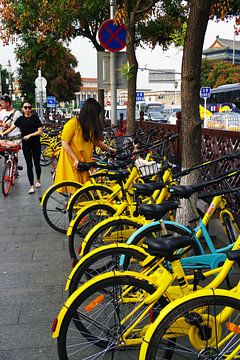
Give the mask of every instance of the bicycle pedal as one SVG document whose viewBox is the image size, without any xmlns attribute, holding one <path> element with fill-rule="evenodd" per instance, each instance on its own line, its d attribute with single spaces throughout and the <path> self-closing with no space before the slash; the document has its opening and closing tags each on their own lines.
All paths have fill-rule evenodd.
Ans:
<svg viewBox="0 0 240 360">
<path fill-rule="evenodd" d="M 17 166 L 18 171 L 19 170 L 23 170 L 23 166 Z"/>
</svg>

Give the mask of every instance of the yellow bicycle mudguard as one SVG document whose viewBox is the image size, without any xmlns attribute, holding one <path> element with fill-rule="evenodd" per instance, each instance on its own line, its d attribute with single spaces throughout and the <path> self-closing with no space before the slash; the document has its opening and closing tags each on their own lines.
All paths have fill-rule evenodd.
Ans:
<svg viewBox="0 0 240 360">
<path fill-rule="evenodd" d="M 102 201 L 98 200 L 92 200 L 94 201 L 89 201 L 89 203 L 90 204 L 86 205 L 78 211 L 74 219 L 72 219 L 68 228 L 66 236 L 71 236 L 72 232 L 73 229 L 75 224 L 82 215 L 82 214 L 86 209 L 90 209 L 96 205 L 100 204 L 101 205 L 105 205 L 110 208 L 113 208 L 115 212 L 115 208 L 114 206 L 109 204 L 107 201 L 104 204 Z M 92 229 L 95 229 L 95 225 L 94 228 Z M 84 241 L 83 244 L 85 241 L 84 239 Z"/>
<path fill-rule="evenodd" d="M 91 184 L 89 180 L 88 182 L 87 182 L 78 190 L 71 196 L 68 202 L 66 210 L 68 211 L 69 209 L 70 204 L 73 198 L 78 195 L 82 190 L 83 192 L 85 188 L 86 189 L 89 191 L 94 190 L 97 186 L 98 190 L 104 189 L 102 190 L 106 189 L 106 188 L 111 190 L 111 188 L 105 185 Z M 94 198 L 93 201 L 95 201 Z"/>
<path fill-rule="evenodd" d="M 122 272 L 116 271 L 112 272 L 110 272 L 99 275 L 90 280 L 77 289 L 67 300 L 60 311 L 60 312 L 57 317 L 56 320 L 55 328 L 52 334 L 52 338 L 57 338 L 59 335 L 62 324 L 69 308 L 77 298 L 83 292 L 89 287 L 95 283 L 96 283 L 106 278 L 111 277 L 118 277 L 127 276 L 136 278 L 140 280 L 144 280 L 153 285 L 157 288 L 157 284 L 151 279 L 147 276 L 143 274 L 131 271 Z"/>
<path fill-rule="evenodd" d="M 41 206 L 42 206 L 47 195 L 50 190 L 57 185 L 61 183 L 62 182 L 57 182 L 59 183 L 55 183 L 48 188 L 44 193 L 41 200 Z M 78 186 L 79 186 L 79 182 L 71 181 L 64 181 L 65 185 L 67 182 L 67 184 L 76 183 L 77 185 Z"/>
<path fill-rule="evenodd" d="M 151 325 L 148 329 L 145 335 L 140 349 L 140 353 L 139 360 L 145 360 L 149 342 L 150 342 L 152 336 L 156 329 L 168 314 L 179 306 L 193 299 L 200 297 L 206 297 L 215 295 L 224 296 L 230 297 L 239 301 L 239 295 L 236 294 L 232 291 L 220 289 L 202 289 L 187 295 L 170 303 L 165 307 L 163 308 L 158 316 Z"/>
<path fill-rule="evenodd" d="M 81 252 L 80 256 L 82 256 L 84 252 L 85 247 L 90 237 L 91 238 L 93 234 L 93 233 L 106 224 L 110 223 L 114 220 L 122 220 L 120 219 L 127 220 L 132 220 L 140 225 L 143 225 L 142 220 L 142 216 L 141 218 L 135 217 L 132 219 L 128 216 L 123 216 L 119 215 L 121 216 L 113 216 L 109 218 L 102 221 L 96 225 L 89 231 L 82 244 Z M 113 208 L 115 207 L 113 206 L 112 206 Z"/>
<path fill-rule="evenodd" d="M 118 249 L 122 248 L 127 249 L 133 249 L 144 255 L 148 256 L 148 255 L 144 250 L 144 249 L 138 246 L 125 244 L 119 244 L 113 243 L 115 244 L 110 244 L 103 247 L 97 248 L 93 250 L 89 253 L 85 255 L 85 256 L 81 258 L 72 270 L 67 280 L 65 288 L 65 292 L 69 290 L 72 279 L 75 273 L 82 264 L 86 261 L 92 256 L 103 251 L 107 251 L 109 249 Z"/>
</svg>

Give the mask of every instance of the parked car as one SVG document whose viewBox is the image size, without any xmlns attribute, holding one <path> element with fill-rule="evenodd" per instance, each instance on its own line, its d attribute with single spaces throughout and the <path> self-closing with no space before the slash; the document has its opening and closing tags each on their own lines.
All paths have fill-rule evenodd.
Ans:
<svg viewBox="0 0 240 360">
<path fill-rule="evenodd" d="M 126 120 L 127 114 L 127 106 L 123 105 L 124 106 L 117 106 L 117 120 L 120 120 L 120 114 L 123 114 L 123 120 Z M 111 106 L 106 106 L 105 109 L 105 119 L 107 120 L 111 119 Z M 135 111 L 135 119 L 139 119 L 140 116 L 139 111 L 137 108 Z"/>
<path fill-rule="evenodd" d="M 157 122 L 166 123 L 167 121 L 166 117 L 159 111 L 154 111 L 152 112 L 147 112 L 149 113 L 145 116 L 147 116 L 147 120 L 150 121 Z"/>
</svg>

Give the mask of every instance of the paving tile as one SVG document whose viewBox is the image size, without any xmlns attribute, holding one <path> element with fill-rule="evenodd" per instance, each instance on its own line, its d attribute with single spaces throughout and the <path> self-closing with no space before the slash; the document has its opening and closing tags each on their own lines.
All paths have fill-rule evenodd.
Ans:
<svg viewBox="0 0 240 360">
<path fill-rule="evenodd" d="M 40 347 L 32 348 L 21 348 L 21 351 L 12 349 L 7 351 L 0 351 L 0 359 L 3 360 L 58 360 L 59 358 L 57 354 L 56 340 L 52 340 L 53 344 L 52 347 L 44 347 L 38 348 Z"/>
<path fill-rule="evenodd" d="M 0 320 L 0 327 L 3 325 L 17 324 L 19 321 L 21 306 L 22 305 L 11 305 L 7 304 L 6 306 L 0 306 L 0 315 L 1 313 Z M 1 360 L 1 355 L 0 358 Z"/>
<path fill-rule="evenodd" d="M 6 251 L 2 253 L 0 253 L 0 263 L 19 262 L 31 262 L 33 258 L 33 253 L 35 253 L 31 250 L 22 250 L 18 249 L 17 251 Z"/>
<path fill-rule="evenodd" d="M 50 346 L 52 342 L 51 337 L 51 328 L 47 328 L 45 323 L 37 323 L 34 327 L 34 332 L 31 323 L 27 324 L 11 325 L 5 325 L 0 327 L 0 349 L 5 350 L 18 349 L 21 353 L 21 349 L 35 347 L 41 348 L 40 347 Z"/>
<path fill-rule="evenodd" d="M 56 317 L 61 309 L 62 304 L 57 303 L 45 304 L 36 303 L 34 304 L 24 304 L 21 306 L 21 310 L 18 321 L 19 324 L 34 323 L 43 322 L 47 324 L 48 324 L 48 328 L 50 329 L 52 324 L 53 319 Z"/>
<path fill-rule="evenodd" d="M 15 241 L 10 242 L 7 244 L 5 244 L 5 250 L 8 251 L 20 249 L 23 250 L 37 250 L 44 249 L 45 251 L 54 250 L 52 251 L 59 250 L 63 250 L 64 246 L 63 241 L 62 239 L 48 239 L 48 235 L 46 238 L 46 235 L 44 240 L 38 240 L 36 241 L 35 239 L 31 241 L 23 239 L 20 241 Z M 0 252 L 1 250 L 1 242 L 0 244 Z"/>
<path fill-rule="evenodd" d="M 29 275 L 26 272 L 25 274 L 21 273 L 22 274 L 17 273 L 13 274 L 14 273 L 6 273 L 6 272 L 2 274 L 0 272 L 0 292 L 2 288 L 3 289 L 6 289 L 11 288 L 22 287 L 27 286 L 28 280 Z"/>
</svg>

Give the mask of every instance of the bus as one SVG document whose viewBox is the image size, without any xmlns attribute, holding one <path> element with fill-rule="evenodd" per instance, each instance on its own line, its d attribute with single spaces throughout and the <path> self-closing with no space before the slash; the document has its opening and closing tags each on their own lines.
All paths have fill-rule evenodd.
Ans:
<svg viewBox="0 0 240 360">
<path fill-rule="evenodd" d="M 207 101 L 207 109 L 214 113 L 215 112 L 231 111 L 240 113 L 240 83 L 233 83 L 235 84 L 230 84 L 222 85 L 218 87 L 211 90 L 211 96 Z"/>
</svg>

